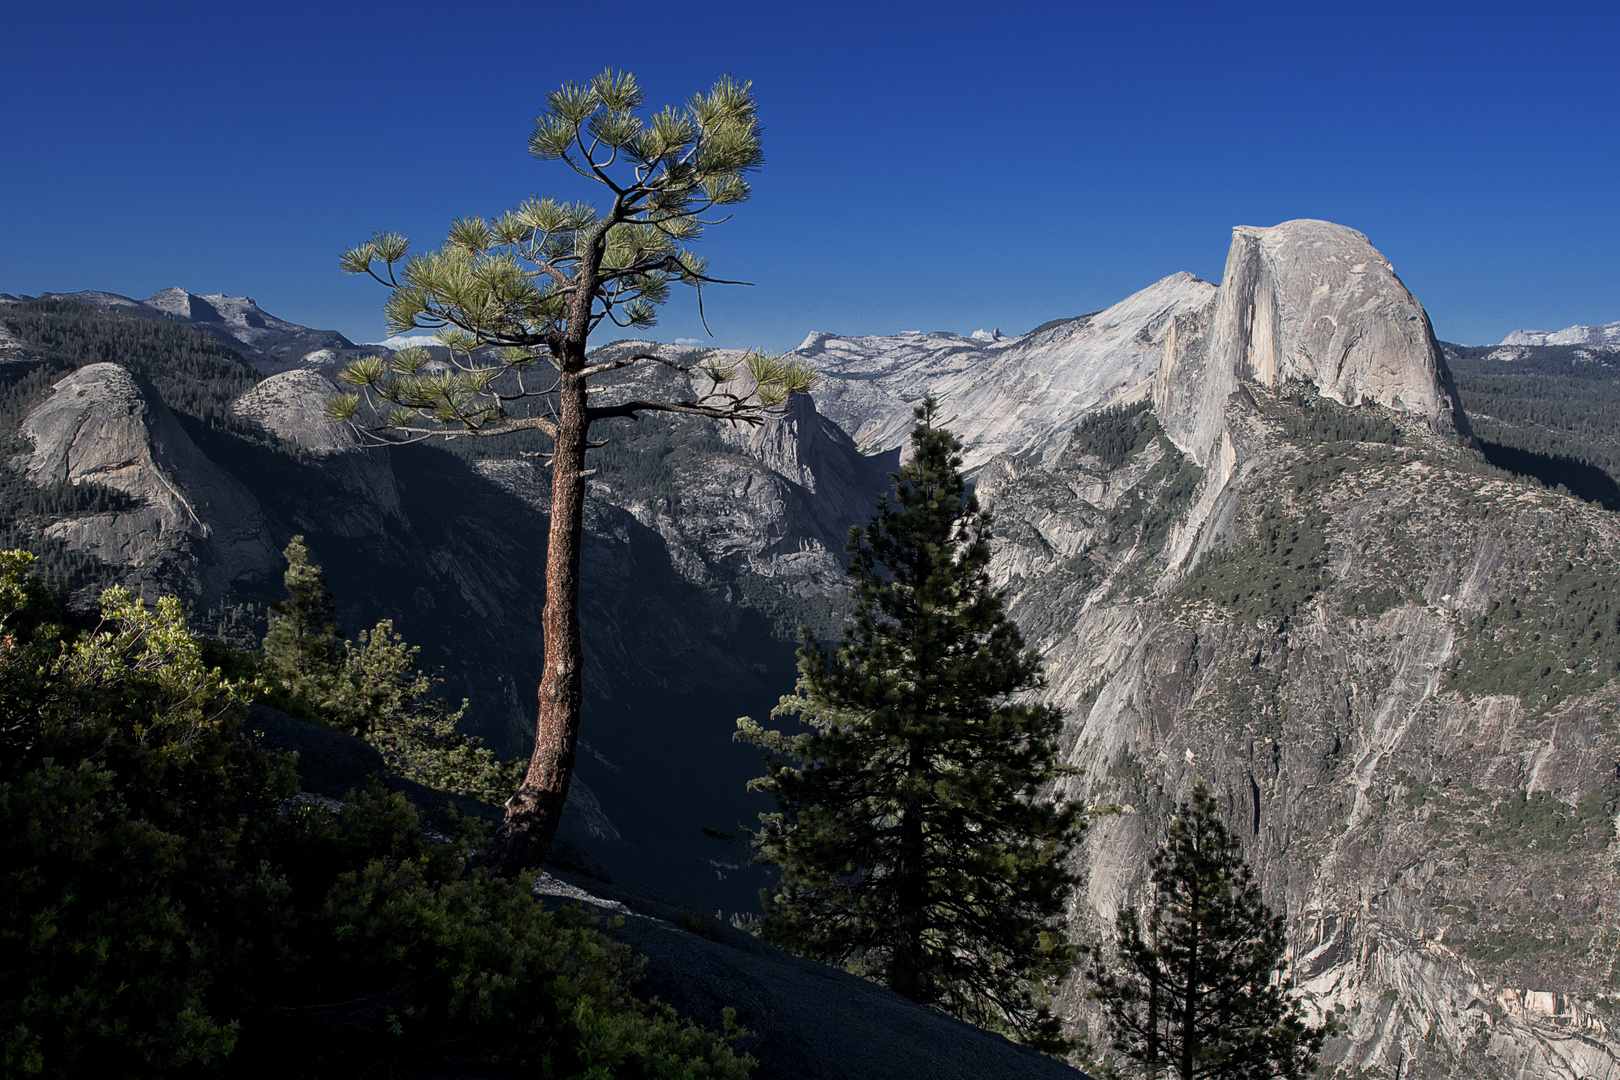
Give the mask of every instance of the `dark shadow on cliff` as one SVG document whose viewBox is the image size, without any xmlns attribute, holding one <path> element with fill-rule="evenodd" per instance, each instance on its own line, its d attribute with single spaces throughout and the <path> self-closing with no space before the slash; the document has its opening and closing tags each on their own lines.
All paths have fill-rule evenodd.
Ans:
<svg viewBox="0 0 1620 1080">
<path fill-rule="evenodd" d="M 1549 487 L 1561 486 L 1584 501 L 1598 504 L 1609 510 L 1620 510 L 1620 484 L 1601 468 L 1568 456 L 1545 454 L 1482 440 L 1479 445 L 1487 460 L 1496 467 L 1535 479 Z"/>
<path fill-rule="evenodd" d="M 794 643 L 784 640 L 765 616 L 726 595 L 694 586 L 675 571 L 661 537 L 615 506 L 593 505 L 582 560 L 587 695 L 576 775 L 598 799 L 604 819 L 591 839 L 609 870 L 652 883 L 706 913 L 754 910 L 766 878 L 742 846 L 706 837 L 704 828 L 729 834 L 753 823 L 770 801 L 746 791 L 746 782 L 763 771 L 755 752 L 730 741 L 738 715 L 764 716 L 795 683 Z M 459 456 L 427 444 L 378 450 L 389 455 L 400 494 L 401 515 L 356 515 L 356 497 L 324 472 L 318 461 L 192 424 L 189 432 L 208 456 L 243 482 L 288 534 L 303 533 L 337 600 L 342 628 L 349 637 L 388 617 L 406 640 L 421 647 L 423 665 L 444 667 L 448 700 L 470 699 L 466 727 L 504 757 L 528 754 L 541 664 L 547 518 Z M 273 590 L 241 601 L 257 605 L 253 633 L 263 634 L 264 605 L 281 597 Z"/>
</svg>

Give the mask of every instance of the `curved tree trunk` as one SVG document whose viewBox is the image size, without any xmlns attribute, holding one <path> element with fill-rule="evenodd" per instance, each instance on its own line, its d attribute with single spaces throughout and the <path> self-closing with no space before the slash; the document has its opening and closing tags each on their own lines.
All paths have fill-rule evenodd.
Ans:
<svg viewBox="0 0 1620 1080">
<path fill-rule="evenodd" d="M 543 612 L 544 655 L 535 743 L 527 774 L 515 795 L 507 802 L 505 866 L 513 870 L 539 867 L 556 835 L 574 767 L 583 697 L 582 680 L 583 655 L 579 619 L 581 539 L 585 487 L 584 462 L 588 439 L 585 380 L 566 373 L 561 377 L 558 426 L 551 466 L 551 517 L 548 536 L 545 604 Z"/>
</svg>

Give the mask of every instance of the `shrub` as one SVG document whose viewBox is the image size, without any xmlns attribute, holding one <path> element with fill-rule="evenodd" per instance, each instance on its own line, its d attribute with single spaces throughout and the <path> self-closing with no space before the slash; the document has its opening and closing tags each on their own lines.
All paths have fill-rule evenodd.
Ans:
<svg viewBox="0 0 1620 1080">
<path fill-rule="evenodd" d="M 140 1076 L 203 1067 L 228 1074 L 302 1075 L 388 1073 L 407 1060 L 413 1067 L 527 1061 L 542 1075 L 742 1077 L 749 1066 L 716 1037 L 630 995 L 637 964 L 577 909 L 549 911 L 532 900 L 530 878 L 503 878 L 478 866 L 475 825 L 450 844 L 432 844 L 404 799 L 374 789 L 338 809 L 293 797 L 292 769 L 241 739 L 238 687 L 207 666 L 172 597 L 150 608 L 117 588 L 104 594 L 100 626 L 75 634 L 54 598 L 26 575 L 32 556 L 0 552 L 0 967 L 0 1034 L 7 1076 Z"/>
</svg>

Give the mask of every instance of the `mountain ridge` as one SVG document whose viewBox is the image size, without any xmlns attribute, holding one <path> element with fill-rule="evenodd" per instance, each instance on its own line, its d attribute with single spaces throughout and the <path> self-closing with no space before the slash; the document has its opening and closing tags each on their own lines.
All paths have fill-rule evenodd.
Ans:
<svg viewBox="0 0 1620 1080">
<path fill-rule="evenodd" d="M 1327 222 L 1237 229 L 1221 286 L 1174 274 L 1108 310 L 999 340 L 940 334 L 808 338 L 800 354 L 822 357 L 823 393 L 754 433 L 658 420 L 605 426 L 589 503 L 586 606 L 590 691 L 580 775 L 620 839 L 598 828 L 604 863 L 640 866 L 726 905 L 753 883 L 743 852 L 672 829 L 657 836 L 685 861 L 648 862 L 642 816 L 673 817 L 682 800 L 746 778 L 747 762 L 719 765 L 730 716 L 762 707 L 719 692 L 746 684 L 763 704 L 792 685 L 790 625 L 804 620 L 835 634 L 842 581 L 839 523 L 871 503 L 897 456 L 914 397 L 943 389 L 997 530 L 992 569 L 1027 640 L 1047 657 L 1045 700 L 1067 712 L 1064 753 L 1087 770 L 1070 793 L 1093 806 L 1120 806 L 1093 827 L 1070 929 L 1080 942 L 1105 942 L 1116 911 L 1143 898 L 1145 863 L 1171 809 L 1196 778 L 1209 780 L 1293 940 L 1295 972 L 1317 1010 L 1342 1021 L 1324 1059 L 1339 1074 L 1441 1077 L 1472 1069 L 1485 1075 L 1574 1080 L 1620 1069 L 1617 1028 L 1620 884 L 1604 867 L 1620 853 L 1620 725 L 1616 721 L 1620 525 L 1610 512 L 1498 468 L 1473 445 L 1448 364 L 1502 364 L 1435 343 L 1425 312 L 1363 235 Z M 338 479 L 343 447 L 322 454 L 313 412 L 324 390 L 304 373 L 265 380 L 234 400 L 286 451 L 275 459 L 194 427 L 193 435 L 281 519 L 298 520 L 340 590 L 411 571 L 410 580 L 367 586 L 369 610 L 433 603 L 445 661 L 501 681 L 478 701 L 502 717 L 485 733 L 520 740 L 527 707 L 521 651 L 538 646 L 525 610 L 546 510 L 545 476 L 525 459 L 407 448 L 388 452 L 402 513 Z M 1059 1003 L 1074 1023 L 1096 1021 L 1078 984 Z M 376 516 L 354 536 L 339 519 L 369 498 Z M 730 795 L 703 812 L 747 817 L 750 804 Z M 679 378 L 664 368 L 636 379 Z"/>
</svg>

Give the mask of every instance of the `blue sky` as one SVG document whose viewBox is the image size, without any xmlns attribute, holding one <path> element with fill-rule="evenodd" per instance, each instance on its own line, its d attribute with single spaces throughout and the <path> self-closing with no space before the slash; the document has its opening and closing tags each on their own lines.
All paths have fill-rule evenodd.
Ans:
<svg viewBox="0 0 1620 1080">
<path fill-rule="evenodd" d="M 1620 320 L 1620 75 L 1616 4 L 951 4 L 711 2 L 531 3 L 17 4 L 7 11 L 0 91 L 0 292 L 104 289 L 141 297 L 168 286 L 254 297 L 271 313 L 367 341 L 382 336 L 380 288 L 337 273 L 340 250 L 381 227 L 436 245 L 453 216 L 501 211 L 533 193 L 580 194 L 560 166 L 530 160 L 524 144 L 546 90 L 613 65 L 639 74 L 652 102 L 679 101 L 726 71 L 754 81 L 765 122 L 767 162 L 750 201 L 701 245 L 716 273 L 758 283 L 706 294 L 715 345 L 791 348 L 811 329 L 856 334 L 999 327 L 1014 334 L 1048 319 L 1097 310 L 1178 269 L 1218 281 L 1232 225 L 1321 217 L 1363 230 L 1425 305 L 1442 339 L 1491 343 L 1511 330 Z M 684 290 L 666 308 L 655 337 L 705 337 Z"/>
</svg>

